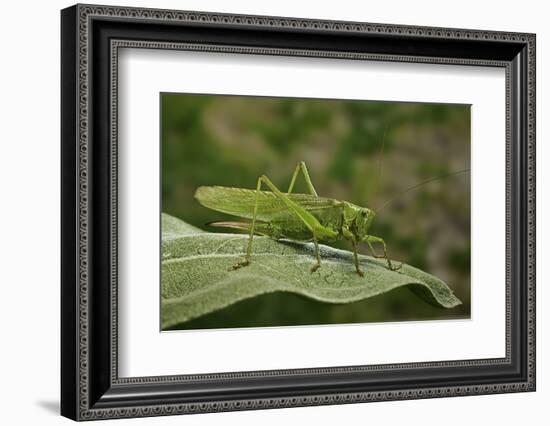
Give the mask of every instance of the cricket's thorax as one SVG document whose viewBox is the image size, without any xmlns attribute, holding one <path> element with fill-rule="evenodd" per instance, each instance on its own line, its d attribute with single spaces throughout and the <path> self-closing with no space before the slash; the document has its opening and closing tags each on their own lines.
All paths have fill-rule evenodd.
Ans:
<svg viewBox="0 0 550 426">
<path fill-rule="evenodd" d="M 361 207 L 348 202 L 342 201 L 329 208 L 317 209 L 310 209 L 309 212 L 313 214 L 323 227 L 330 229 L 338 235 L 334 238 L 328 239 L 322 236 L 318 236 L 320 241 L 329 241 L 344 238 L 348 239 L 352 237 L 359 241 L 368 234 L 369 229 L 375 216 L 375 212 L 367 208 Z M 303 223 L 300 218 L 295 215 L 282 214 L 279 216 L 275 216 L 269 224 L 269 234 L 275 238 L 289 238 L 299 240 L 309 240 L 312 236 L 310 230 L 304 227 Z"/>
<path fill-rule="evenodd" d="M 361 241 L 367 235 L 376 213 L 373 210 L 363 207 L 358 206 L 348 202 L 344 202 L 343 217 L 342 233 L 345 238 L 352 236 L 356 238 L 356 240 Z"/>
</svg>

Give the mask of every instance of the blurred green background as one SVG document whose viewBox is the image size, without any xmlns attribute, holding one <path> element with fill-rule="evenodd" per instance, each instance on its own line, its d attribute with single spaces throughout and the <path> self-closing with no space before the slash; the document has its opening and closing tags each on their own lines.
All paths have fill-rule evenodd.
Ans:
<svg viewBox="0 0 550 426">
<path fill-rule="evenodd" d="M 351 304 L 331 305 L 284 293 L 269 294 L 240 302 L 222 310 L 179 325 L 174 329 L 221 328 L 465 318 L 470 317 L 470 173 L 447 175 L 470 168 L 470 106 L 464 105 L 207 95 L 195 95 L 162 93 L 161 98 L 162 180 L 162 211 L 203 229 L 207 222 L 232 218 L 201 206 L 193 197 L 195 189 L 202 185 L 220 185 L 255 189 L 258 176 L 265 173 L 281 188 L 286 188 L 297 163 L 302 159 L 307 163 L 312 180 L 319 195 L 348 201 L 374 209 L 377 214 L 370 234 L 385 238 L 390 258 L 409 264 L 435 275 L 447 283 L 464 305 L 451 309 L 437 308 L 429 305 L 405 288 Z M 405 193 L 408 188 L 436 177 L 442 177 Z M 295 192 L 305 192 L 303 180 L 299 179 Z M 347 242 L 331 244 L 339 248 L 350 249 Z M 369 255 L 367 247 L 361 247 L 361 252 Z M 211 227 L 210 232 L 225 232 Z"/>
</svg>

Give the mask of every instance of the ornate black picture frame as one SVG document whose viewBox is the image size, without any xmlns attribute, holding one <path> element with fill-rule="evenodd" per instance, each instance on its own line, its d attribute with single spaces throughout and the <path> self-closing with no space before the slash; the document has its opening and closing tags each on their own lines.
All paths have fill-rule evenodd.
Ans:
<svg viewBox="0 0 550 426">
<path fill-rule="evenodd" d="M 83 5 L 76 5 L 61 12 L 62 86 L 62 213 L 61 354 L 61 414 L 75 420 L 82 420 L 378 401 L 528 391 L 535 391 L 535 35 L 515 33 L 269 17 Z M 365 60 L 504 67 L 506 74 L 506 206 L 506 354 L 505 358 L 419 363 L 357 366 L 173 376 L 122 378 L 118 377 L 117 336 L 117 102 L 117 54 L 120 47 L 172 49 Z"/>
</svg>

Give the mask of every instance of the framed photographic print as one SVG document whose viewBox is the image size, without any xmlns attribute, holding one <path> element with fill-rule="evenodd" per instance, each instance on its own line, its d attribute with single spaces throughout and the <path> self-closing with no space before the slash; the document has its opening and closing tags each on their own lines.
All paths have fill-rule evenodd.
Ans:
<svg viewBox="0 0 550 426">
<path fill-rule="evenodd" d="M 527 391 L 535 389 L 535 35 L 515 33 L 85 5 L 77 5 L 61 11 L 62 45 L 62 414 L 76 420 L 131 417 Z"/>
</svg>

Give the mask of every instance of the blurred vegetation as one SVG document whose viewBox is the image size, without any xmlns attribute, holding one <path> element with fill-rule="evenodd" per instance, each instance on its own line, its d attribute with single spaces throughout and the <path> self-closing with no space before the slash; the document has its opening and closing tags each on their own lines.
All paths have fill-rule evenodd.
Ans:
<svg viewBox="0 0 550 426">
<path fill-rule="evenodd" d="M 425 303 L 405 288 L 364 301 L 345 305 L 332 305 L 315 302 L 290 294 L 271 294 L 240 302 L 226 309 L 180 325 L 178 329 L 266 326 L 461 318 L 470 317 L 470 188 L 469 173 L 446 176 L 470 168 L 470 107 L 465 105 L 303 99 L 201 95 L 163 94 L 161 99 L 162 141 L 162 210 L 202 229 L 207 222 L 231 218 L 201 206 L 193 197 L 195 189 L 203 184 L 255 188 L 258 176 L 265 173 L 281 188 L 287 188 L 293 169 L 300 160 L 306 161 L 317 192 L 322 196 L 345 200 L 374 209 L 378 213 L 370 233 L 385 238 L 390 256 L 437 276 L 449 285 L 464 305 L 449 310 L 436 308 Z M 408 188 L 437 177 L 441 177 L 408 192 Z M 344 240 L 333 245 L 340 248 L 350 249 Z M 306 190 L 301 179 L 296 188 L 297 192 Z M 365 246 L 360 251 L 369 254 Z"/>
</svg>

